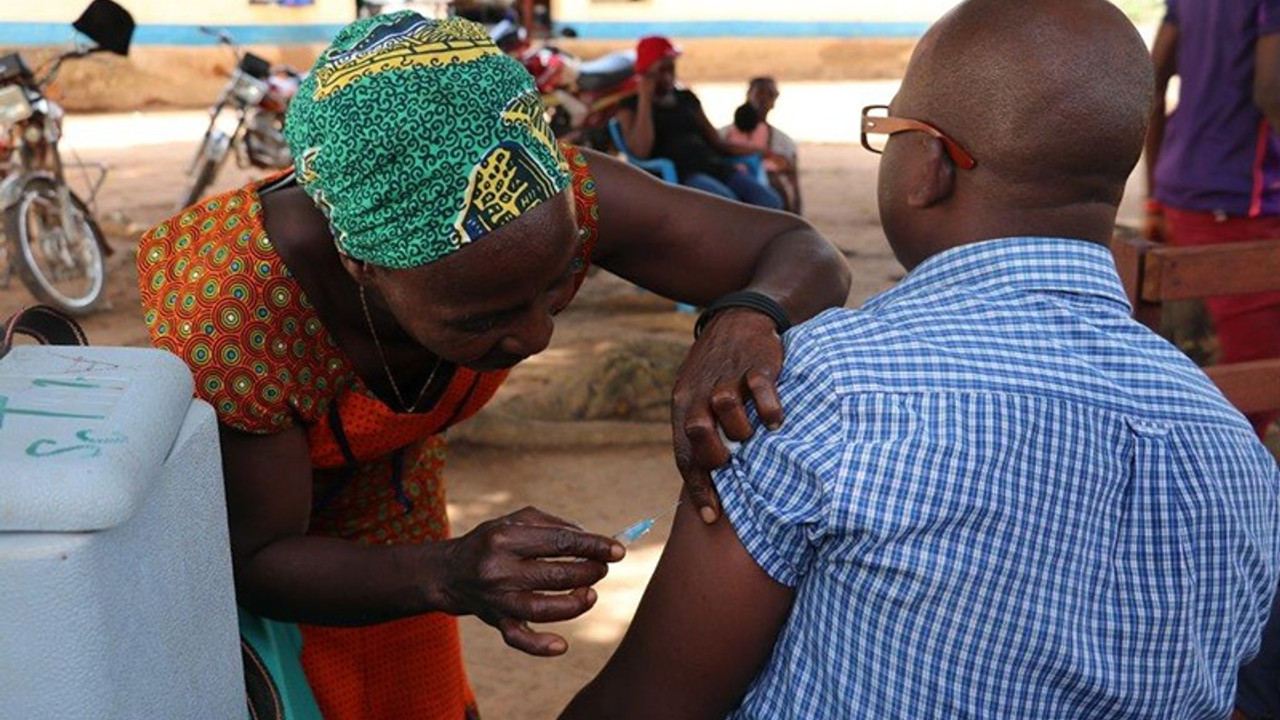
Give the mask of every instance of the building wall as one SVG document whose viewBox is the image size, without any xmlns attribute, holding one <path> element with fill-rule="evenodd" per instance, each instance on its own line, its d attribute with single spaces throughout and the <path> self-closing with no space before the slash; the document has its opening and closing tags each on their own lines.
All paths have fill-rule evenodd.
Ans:
<svg viewBox="0 0 1280 720">
<path fill-rule="evenodd" d="M 116 0 L 132 14 L 137 25 L 134 36 L 134 45 L 209 45 L 213 40 L 197 31 L 199 25 L 229 27 L 238 41 L 248 44 L 326 43 L 338 29 L 355 17 L 355 0 L 312 0 L 310 5 L 251 4 L 248 0 Z M 88 0 L 5 0 L 0 11 L 0 46 L 60 45 L 72 42 L 74 35 L 70 25 L 89 4 Z"/>
<path fill-rule="evenodd" d="M 919 37 L 928 25 L 956 4 L 957 0 L 904 0 L 897 2 L 856 2 L 852 0 L 689 0 L 552 0 L 552 14 L 558 28 L 573 27 L 582 38 L 599 39 L 633 38 L 648 34 L 662 34 L 684 38 L 733 37 L 875 37 L 884 38 Z"/>
</svg>

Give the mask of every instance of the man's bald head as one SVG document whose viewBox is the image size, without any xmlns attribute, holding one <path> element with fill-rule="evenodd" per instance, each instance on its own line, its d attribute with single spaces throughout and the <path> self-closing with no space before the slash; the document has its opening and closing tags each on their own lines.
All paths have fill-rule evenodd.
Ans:
<svg viewBox="0 0 1280 720">
<path fill-rule="evenodd" d="M 1135 28 L 1115 6 L 1105 0 L 967 0 L 934 25 L 916 48 L 893 113 L 933 123 L 957 140 L 976 158 L 981 171 L 974 178 L 1009 208 L 1035 208 L 1086 202 L 1118 204 L 1126 179 L 1140 156 L 1153 96 L 1153 70 L 1147 50 Z"/>
</svg>

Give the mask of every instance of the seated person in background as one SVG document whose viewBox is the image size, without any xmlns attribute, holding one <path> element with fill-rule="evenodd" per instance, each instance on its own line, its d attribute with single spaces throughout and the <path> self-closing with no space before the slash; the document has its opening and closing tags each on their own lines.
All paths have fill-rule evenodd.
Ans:
<svg viewBox="0 0 1280 720">
<path fill-rule="evenodd" d="M 693 92 L 676 86 L 675 59 L 680 53 L 666 37 L 650 36 L 641 39 L 637 46 L 636 72 L 640 77 L 637 95 L 626 100 L 621 104 L 617 117 L 628 149 L 639 158 L 663 157 L 674 161 L 681 184 L 734 200 L 772 209 L 782 209 L 783 201 L 779 194 L 732 161 L 732 156 L 754 154 L 757 149 L 725 142 L 707 118 L 697 97 Z"/>
<path fill-rule="evenodd" d="M 780 94 L 776 82 L 772 77 L 755 77 L 749 83 L 746 102 L 735 111 L 733 124 L 720 129 L 721 137 L 732 144 L 752 147 L 764 155 L 764 164 L 771 186 L 783 197 L 785 209 L 800 215 L 802 207 L 797 164 L 797 145 L 787 134 L 768 123 L 768 116 Z"/>
<path fill-rule="evenodd" d="M 1107 246 L 1125 183 L 1141 152 L 1153 95 L 1153 71 L 1142 39 L 1122 13 L 1106 0 L 967 0 L 938 22 L 919 43 L 891 106 L 864 110 L 864 143 L 884 141 L 877 194 L 885 232 L 908 277 L 858 310 L 833 309 L 788 332 L 779 392 L 788 423 L 769 432 L 744 415 L 723 424 L 731 437 L 755 432 L 714 475 L 727 523 L 704 524 L 686 501 L 629 631 L 609 663 L 567 708 L 561 718 L 802 718 L 1159 719 L 1226 718 L 1232 707 L 1237 667 L 1255 653 L 1280 570 L 1280 469 L 1242 416 L 1183 354 L 1134 320 Z"/>
</svg>

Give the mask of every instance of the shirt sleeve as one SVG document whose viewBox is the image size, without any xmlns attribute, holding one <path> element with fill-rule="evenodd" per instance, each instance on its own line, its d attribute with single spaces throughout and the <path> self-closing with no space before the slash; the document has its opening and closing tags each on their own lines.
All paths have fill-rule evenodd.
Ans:
<svg viewBox="0 0 1280 720">
<path fill-rule="evenodd" d="M 1258 36 L 1260 37 L 1280 32 L 1280 0 L 1263 0 L 1259 5 L 1257 18 Z"/>
<path fill-rule="evenodd" d="M 1178 17 L 1178 13 L 1177 0 L 1166 0 L 1166 12 L 1163 21 L 1166 24 L 1176 26 L 1179 24 Z"/>
<path fill-rule="evenodd" d="M 808 336 L 803 325 L 787 335 L 787 363 L 777 386 L 786 416 L 782 427 L 773 432 L 763 428 L 753 414 L 756 434 L 733 453 L 729 463 L 712 474 L 725 512 L 749 554 L 771 578 L 789 587 L 797 586 L 806 573 L 828 527 L 829 493 L 825 480 L 835 471 L 842 451 L 841 405 L 821 358 L 820 345 Z"/>
</svg>

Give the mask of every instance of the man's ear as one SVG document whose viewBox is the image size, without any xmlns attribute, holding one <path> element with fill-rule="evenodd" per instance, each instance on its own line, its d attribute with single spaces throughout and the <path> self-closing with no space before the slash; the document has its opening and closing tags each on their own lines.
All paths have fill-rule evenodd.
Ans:
<svg viewBox="0 0 1280 720">
<path fill-rule="evenodd" d="M 942 142 L 934 137 L 922 136 L 924 150 L 923 166 L 908 195 L 908 206 L 914 209 L 927 209 L 950 198 L 954 188 L 955 168 Z"/>
</svg>

